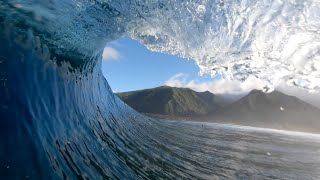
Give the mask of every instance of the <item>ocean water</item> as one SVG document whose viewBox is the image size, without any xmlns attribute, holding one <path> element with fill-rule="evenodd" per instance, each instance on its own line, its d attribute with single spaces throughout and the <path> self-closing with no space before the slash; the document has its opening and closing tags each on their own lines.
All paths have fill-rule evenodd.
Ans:
<svg viewBox="0 0 320 180">
<path fill-rule="evenodd" d="M 257 128 L 194 122 L 163 121 L 147 117 L 136 112 L 121 101 L 113 94 L 101 71 L 101 53 L 106 42 L 122 37 L 130 37 L 140 40 L 150 49 L 195 58 L 202 70 L 214 74 L 217 68 L 229 78 L 241 79 L 251 75 L 257 76 L 270 85 L 282 80 L 303 88 L 317 90 L 319 75 L 319 31 L 319 1 L 236 1 L 232 2 L 214 1 L 193 2 L 185 1 L 121 1 L 49 0 L 39 1 L 1 0 L 0 5 L 0 179 L 320 179 L 320 135 Z M 280 41 L 271 43 L 266 37 L 273 33 Z M 305 41 L 286 47 L 298 36 Z M 268 79 L 268 73 L 281 73 Z M 226 62 L 229 68 L 223 68 Z M 272 29 L 276 24 L 279 29 Z"/>
</svg>

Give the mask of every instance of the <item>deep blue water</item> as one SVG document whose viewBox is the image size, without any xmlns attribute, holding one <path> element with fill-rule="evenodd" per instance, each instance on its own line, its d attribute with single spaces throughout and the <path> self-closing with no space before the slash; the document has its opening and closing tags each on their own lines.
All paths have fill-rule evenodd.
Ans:
<svg viewBox="0 0 320 180">
<path fill-rule="evenodd" d="M 152 119 L 137 113 L 122 102 L 113 94 L 107 82 L 102 75 L 100 54 L 89 56 L 79 56 L 70 52 L 57 51 L 55 45 L 50 42 L 51 34 L 42 32 L 40 27 L 32 33 L 27 33 L 32 25 L 20 24 L 9 25 L 12 19 L 6 19 L 2 11 L 0 18 L 0 150 L 0 179 L 161 179 L 320 179 L 320 137 L 316 135 L 251 128 L 205 123 L 198 123 L 167 121 Z M 0 5 L 4 6 L 5 0 Z M 48 43 L 48 49 L 44 44 Z"/>
</svg>

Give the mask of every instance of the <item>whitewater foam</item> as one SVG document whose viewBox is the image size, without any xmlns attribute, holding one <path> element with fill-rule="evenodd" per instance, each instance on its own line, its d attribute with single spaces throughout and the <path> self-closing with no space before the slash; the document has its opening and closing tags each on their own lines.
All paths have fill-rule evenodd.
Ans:
<svg viewBox="0 0 320 180">
<path fill-rule="evenodd" d="M 319 90 L 320 84 L 320 22 L 320 2 L 316 0 L 298 0 L 286 1 L 282 0 L 252 1 L 211 1 L 191 2 L 179 0 L 173 1 L 94 1 L 90 2 L 84 1 L 62 1 L 55 0 L 46 3 L 42 2 L 40 6 L 45 7 L 46 11 L 42 10 L 39 5 L 32 9 L 30 3 L 24 2 L 9 1 L 15 8 L 11 8 L 12 11 L 20 11 L 33 12 L 38 22 L 26 23 L 35 26 L 37 30 L 45 28 L 54 34 L 53 39 L 46 43 L 53 45 L 57 54 L 67 51 L 90 55 L 97 50 L 101 52 L 106 42 L 122 37 L 128 36 L 141 42 L 151 50 L 178 55 L 188 58 L 194 59 L 200 68 L 202 73 L 208 73 L 214 76 L 219 73 L 225 78 L 243 81 L 250 76 L 254 76 L 263 80 L 266 86 L 273 87 L 280 83 L 285 83 L 310 90 Z M 41 25 L 40 29 L 36 24 Z"/>
</svg>

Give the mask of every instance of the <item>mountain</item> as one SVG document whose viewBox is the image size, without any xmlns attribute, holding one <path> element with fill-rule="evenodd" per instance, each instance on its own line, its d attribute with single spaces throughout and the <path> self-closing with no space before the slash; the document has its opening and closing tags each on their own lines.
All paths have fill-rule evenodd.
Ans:
<svg viewBox="0 0 320 180">
<path fill-rule="evenodd" d="M 175 119 L 185 118 L 189 119 L 195 117 L 203 116 L 209 114 L 225 105 L 224 100 L 207 91 L 205 92 L 197 92 L 187 88 L 178 88 L 166 86 L 162 86 L 156 88 L 136 91 L 121 93 L 117 94 L 121 99 L 134 109 L 139 112 L 147 114 L 155 117 L 170 118 Z"/>
<path fill-rule="evenodd" d="M 207 117 L 206 119 L 222 123 L 229 123 L 241 125 L 259 127 L 288 130 L 309 132 L 320 133 L 320 110 L 317 108 L 293 96 L 289 96 L 278 91 L 274 91 L 270 93 L 265 93 L 258 90 L 253 90 L 247 95 L 243 97 L 239 100 L 221 109 Z"/>
<path fill-rule="evenodd" d="M 231 103 L 227 100 L 220 97 L 209 92 L 196 92 L 190 89 L 184 88 L 178 88 L 166 86 L 162 86 L 157 88 L 121 93 L 117 94 L 121 99 L 134 109 L 142 113 L 155 117 L 167 119 L 185 119 L 199 121 L 203 121 L 223 123 L 240 125 L 258 127 L 307 132 L 320 133 L 320 109 L 313 106 L 293 96 L 287 95 L 278 91 L 274 91 L 270 93 L 265 93 L 259 90 L 254 90 L 245 96 L 235 102 Z"/>
</svg>

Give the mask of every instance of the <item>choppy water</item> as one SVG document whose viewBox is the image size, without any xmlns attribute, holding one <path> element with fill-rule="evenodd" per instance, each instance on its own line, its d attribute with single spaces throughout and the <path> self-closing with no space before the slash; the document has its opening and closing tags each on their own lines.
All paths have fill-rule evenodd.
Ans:
<svg viewBox="0 0 320 180">
<path fill-rule="evenodd" d="M 168 8 L 165 2 L 156 1 L 151 3 L 136 1 L 128 1 L 124 6 L 123 2 L 95 1 L 8 1 L 0 1 L 0 147 L 0 179 L 21 179 L 25 178 L 36 179 L 137 179 L 320 179 L 320 137 L 317 135 L 215 124 L 166 121 L 152 119 L 137 113 L 114 96 L 100 69 L 101 52 L 104 42 L 130 34 L 133 38 L 138 36 L 144 40 L 148 39 L 147 45 L 152 48 L 152 44 L 162 46 L 166 41 L 151 39 L 157 36 L 146 33 L 150 27 L 142 25 L 150 19 L 156 19 L 152 12 L 164 11 L 158 5 Z M 312 4 L 311 9 L 318 7 L 316 1 L 305 1 L 302 7 Z M 193 6 L 187 3 L 179 6 L 184 9 Z M 195 9 L 202 13 L 204 7 L 200 6 Z M 176 6 L 180 1 L 167 1 Z M 161 32 L 170 32 L 170 29 L 161 29 Z M 205 8 L 211 7 L 209 0 Z M 189 17 L 181 13 L 176 14 L 185 17 Z M 190 14 L 195 11 L 191 7 Z M 314 28 L 319 27 L 314 22 Z M 131 35 L 137 30 L 137 35 Z"/>
</svg>

